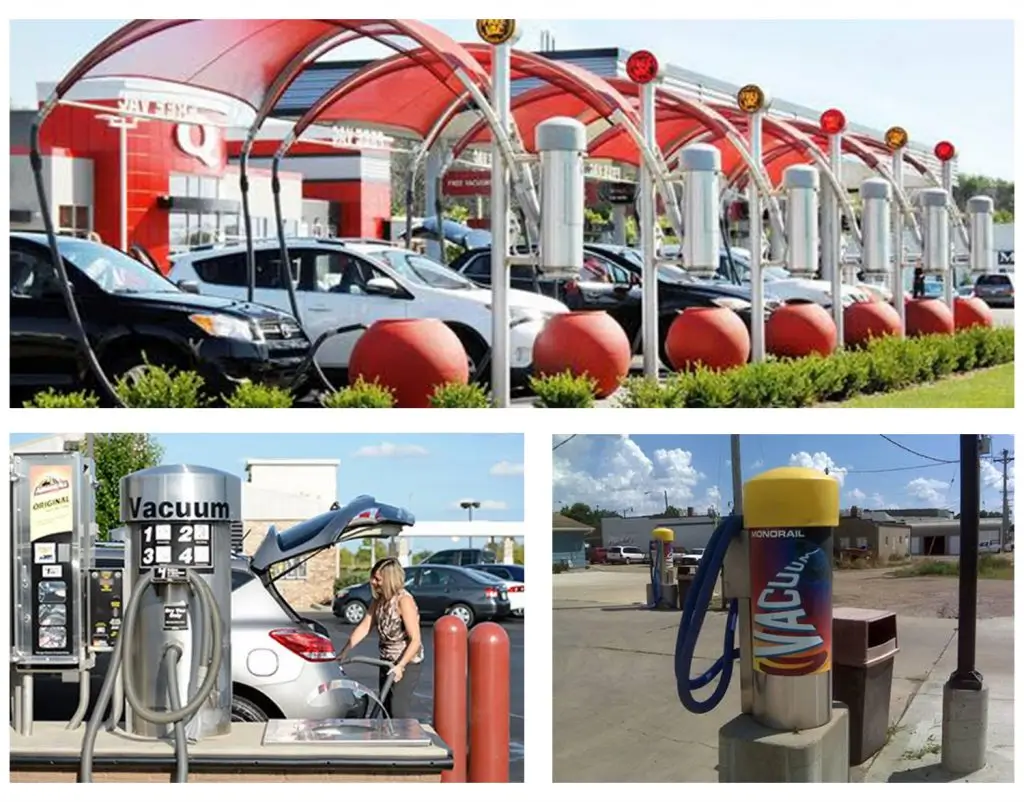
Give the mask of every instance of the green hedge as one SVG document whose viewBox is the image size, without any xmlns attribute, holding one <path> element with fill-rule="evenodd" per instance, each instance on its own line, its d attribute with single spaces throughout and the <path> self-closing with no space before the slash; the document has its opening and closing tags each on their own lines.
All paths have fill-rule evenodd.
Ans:
<svg viewBox="0 0 1024 802">
<path fill-rule="evenodd" d="M 817 356 L 794 360 L 770 358 L 766 361 L 722 372 L 699 368 L 691 372 L 674 374 L 662 384 L 643 377 L 627 380 L 619 406 L 629 408 L 793 408 L 846 400 L 856 395 L 893 392 L 913 385 L 935 381 L 949 375 L 1014 362 L 1014 330 L 1009 328 L 990 329 L 974 328 L 951 335 L 939 335 L 905 339 L 890 337 L 874 340 L 864 348 L 841 351 L 827 357 Z"/>
</svg>

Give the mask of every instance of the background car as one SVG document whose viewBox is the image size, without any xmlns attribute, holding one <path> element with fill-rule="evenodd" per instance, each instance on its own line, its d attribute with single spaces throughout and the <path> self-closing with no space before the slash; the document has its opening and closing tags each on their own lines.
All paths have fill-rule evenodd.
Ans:
<svg viewBox="0 0 1024 802">
<path fill-rule="evenodd" d="M 207 395 L 230 393 L 241 379 L 286 387 L 298 381 L 311 345 L 292 316 L 265 306 L 186 292 L 140 262 L 109 246 L 73 237 L 57 237 L 79 312 L 90 342 L 109 378 L 139 375 L 147 363 L 170 368 L 195 371 L 203 377 Z M 45 235 L 33 233 L 10 234 L 11 305 L 10 310 L 10 380 L 13 399 L 25 400 L 42 389 L 74 390 L 96 386 L 66 308 Z"/>
<path fill-rule="evenodd" d="M 979 276 L 976 280 L 974 287 L 974 294 L 992 307 L 1014 307 L 1014 300 L 1015 288 L 1013 275 L 1008 273 L 990 273 Z"/>
<path fill-rule="evenodd" d="M 406 569 L 406 588 L 416 600 L 422 620 L 433 620 L 448 614 L 454 615 L 462 620 L 468 628 L 481 621 L 498 620 L 508 616 L 512 610 L 509 595 L 502 582 L 493 576 L 458 566 L 421 564 Z M 333 601 L 333 613 L 351 625 L 358 624 L 365 616 L 372 601 L 369 582 L 341 589 Z"/>
<path fill-rule="evenodd" d="M 606 548 L 599 546 L 587 546 L 587 562 L 591 564 L 604 564 L 608 562 L 608 556 Z"/>
<path fill-rule="evenodd" d="M 482 564 L 492 564 L 497 562 L 494 553 L 487 549 L 451 549 L 434 552 L 421 562 L 435 565 L 453 565 L 466 566 Z"/>
<path fill-rule="evenodd" d="M 360 324 L 367 326 L 385 319 L 435 319 L 444 321 L 462 342 L 468 357 L 472 376 L 483 363 L 492 343 L 491 293 L 446 268 L 410 251 L 395 259 L 398 269 L 387 258 L 402 249 L 330 239 L 293 239 L 288 242 L 291 275 L 304 327 L 313 341 L 324 332 L 342 325 Z M 196 287 L 204 294 L 243 299 L 247 293 L 247 258 L 244 246 L 191 251 L 174 257 L 170 280 Z M 532 366 L 533 344 L 549 317 L 567 308 L 554 301 L 523 292 L 510 298 L 510 360 L 513 384 L 524 384 Z M 275 241 L 256 244 L 256 299 L 277 309 L 291 310 L 289 295 L 282 278 L 280 251 Z M 362 332 L 356 331 L 328 339 L 317 353 L 317 362 L 328 376 L 334 374 L 344 381 L 351 353 Z"/>
<path fill-rule="evenodd" d="M 469 569 L 492 575 L 504 581 L 511 605 L 511 615 L 516 616 L 523 616 L 525 607 L 525 575 L 524 566 L 516 564 L 486 564 L 465 565 Z"/>
<path fill-rule="evenodd" d="M 776 266 L 764 266 L 762 272 L 766 290 L 784 302 L 812 302 L 831 309 L 833 299 L 831 281 L 796 277 L 784 268 Z M 720 280 L 749 286 L 751 266 L 749 250 L 733 247 L 727 252 L 723 249 L 721 254 L 718 275 Z M 842 302 L 845 307 L 855 303 L 873 301 L 878 290 L 868 291 L 865 287 L 843 283 L 842 288 Z"/>
<path fill-rule="evenodd" d="M 648 560 L 648 556 L 645 552 L 634 546 L 613 546 L 607 548 L 607 562 L 613 564 L 623 564 L 627 565 L 635 563 L 643 563 Z"/>
<path fill-rule="evenodd" d="M 688 549 L 685 553 L 674 559 L 675 564 L 685 573 L 694 574 L 699 566 L 705 552 L 704 548 Z"/>
</svg>

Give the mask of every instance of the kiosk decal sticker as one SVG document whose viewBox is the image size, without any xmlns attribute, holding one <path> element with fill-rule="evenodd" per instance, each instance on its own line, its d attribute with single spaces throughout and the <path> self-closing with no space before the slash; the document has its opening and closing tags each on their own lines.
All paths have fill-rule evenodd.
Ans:
<svg viewBox="0 0 1024 802">
<path fill-rule="evenodd" d="M 750 529 L 750 551 L 753 663 L 754 670 L 766 674 L 786 676 L 800 676 L 820 673 L 830 670 L 832 625 L 831 614 L 831 530 L 827 528 Z"/>
<path fill-rule="evenodd" d="M 30 541 L 62 533 L 71 532 L 74 528 L 73 502 L 71 482 L 72 478 L 70 466 L 49 466 L 39 465 L 30 467 L 29 474 L 30 494 Z"/>
</svg>

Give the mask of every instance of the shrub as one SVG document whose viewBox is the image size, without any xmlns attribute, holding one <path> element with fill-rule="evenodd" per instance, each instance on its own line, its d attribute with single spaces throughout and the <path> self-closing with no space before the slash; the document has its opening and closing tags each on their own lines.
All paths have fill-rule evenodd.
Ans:
<svg viewBox="0 0 1024 802">
<path fill-rule="evenodd" d="M 453 382 L 436 387 L 430 399 L 430 406 L 436 408 L 490 408 L 490 400 L 486 392 L 480 385 L 474 383 L 466 384 Z"/>
<path fill-rule="evenodd" d="M 323 399 L 323 406 L 329 408 L 393 408 L 395 404 L 395 399 L 391 390 L 375 383 L 367 382 L 360 377 L 354 384 L 330 394 Z"/>
<path fill-rule="evenodd" d="M 531 377 L 530 382 L 531 389 L 538 397 L 534 406 L 545 408 L 589 408 L 594 406 L 597 383 L 587 375 L 574 376 L 569 370 L 553 376 Z"/>
<path fill-rule="evenodd" d="M 283 389 L 249 382 L 245 382 L 237 386 L 230 396 L 224 398 L 225 405 L 230 408 L 289 408 L 293 406 L 294 399 L 289 391 Z"/>
<path fill-rule="evenodd" d="M 84 391 L 65 393 L 59 393 L 51 389 L 36 394 L 31 401 L 24 402 L 24 408 L 99 408 L 98 398 L 94 394 Z"/>
<path fill-rule="evenodd" d="M 700 366 L 694 371 L 679 375 L 678 380 L 682 386 L 687 398 L 686 405 L 691 408 L 718 408 L 734 406 L 735 394 L 733 386 L 736 374 L 746 368 L 727 372 L 719 372 Z"/>
<path fill-rule="evenodd" d="M 206 407 L 209 403 L 202 393 L 204 381 L 200 375 L 191 371 L 178 371 L 147 363 L 146 369 L 133 378 L 123 376 L 117 383 L 116 392 L 128 408 L 193 408 Z"/>
<path fill-rule="evenodd" d="M 559 574 L 567 572 L 569 569 L 568 563 L 564 561 L 553 563 L 553 574 Z"/>
<path fill-rule="evenodd" d="M 369 581 L 369 569 L 353 569 L 341 568 L 339 574 L 334 583 L 334 594 L 336 595 L 342 588 L 365 583 Z"/>
<path fill-rule="evenodd" d="M 685 384 L 672 375 L 663 385 L 656 380 L 645 377 L 630 378 L 626 381 L 623 388 L 624 392 L 622 397 L 618 400 L 617 405 L 622 408 L 676 408 L 685 407 L 687 399 Z"/>
</svg>

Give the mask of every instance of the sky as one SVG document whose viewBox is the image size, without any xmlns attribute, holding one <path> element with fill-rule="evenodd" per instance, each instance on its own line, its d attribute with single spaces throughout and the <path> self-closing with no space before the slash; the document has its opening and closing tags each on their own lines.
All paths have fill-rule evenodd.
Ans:
<svg viewBox="0 0 1024 802">
<path fill-rule="evenodd" d="M 701 515 L 710 506 L 727 513 L 732 499 L 732 467 L 729 435 L 578 435 L 567 441 L 568 435 L 553 436 L 553 509 L 579 502 L 629 516 L 657 514 L 665 508 L 665 493 L 670 505 L 680 508 L 691 506 Z M 841 485 L 840 507 L 858 506 L 864 509 L 913 508 L 944 508 L 959 511 L 959 437 L 955 435 L 745 435 L 740 438 L 741 469 L 744 482 L 775 466 L 801 466 L 827 470 Z M 989 510 L 1002 510 L 1002 467 L 982 458 L 982 507 Z M 999 456 L 1005 447 L 1013 456 L 1013 436 L 992 436 L 992 455 Z M 1013 491 L 1014 463 L 1010 462 L 1009 487 Z"/>
<path fill-rule="evenodd" d="M 758 83 L 773 96 L 816 109 L 841 108 L 850 121 L 881 130 L 897 124 L 907 130 L 913 140 L 927 143 L 950 139 L 958 149 L 961 171 L 1013 180 L 1013 21 L 936 20 L 770 21 L 624 20 L 519 20 L 524 33 L 519 48 L 537 49 L 541 30 L 552 32 L 557 50 L 617 46 L 626 50 L 649 49 L 663 62 L 737 84 Z M 11 101 L 18 106 L 34 105 L 36 81 L 57 81 L 81 56 L 127 20 L 96 20 L 11 21 Z M 472 20 L 426 20 L 459 41 L 477 41 Z M 332 53 L 333 58 L 376 58 L 384 53 L 376 44 L 354 43 Z"/>
<path fill-rule="evenodd" d="M 475 520 L 524 521 L 523 438 L 519 435 L 479 435 L 475 434 L 425 435 L 366 434 L 354 435 L 314 434 L 162 434 L 154 436 L 164 448 L 164 464 L 192 463 L 234 473 L 244 480 L 246 459 L 339 459 L 338 500 L 343 504 L 360 495 L 372 495 L 379 501 L 409 509 L 419 521 L 465 521 L 468 513 L 459 507 L 460 500 L 471 499 L 482 503 L 474 515 Z M 446 543 L 437 538 L 413 539 L 410 547 L 415 551 L 426 547 L 436 550 L 468 544 Z M 11 445 L 47 436 L 43 434 L 11 434 Z"/>
</svg>

